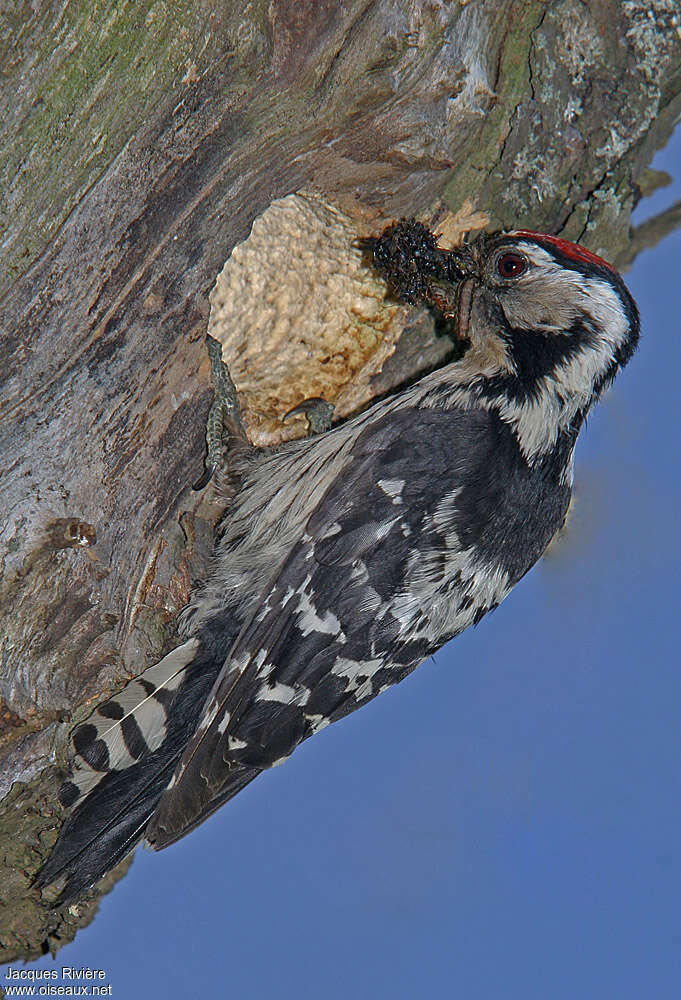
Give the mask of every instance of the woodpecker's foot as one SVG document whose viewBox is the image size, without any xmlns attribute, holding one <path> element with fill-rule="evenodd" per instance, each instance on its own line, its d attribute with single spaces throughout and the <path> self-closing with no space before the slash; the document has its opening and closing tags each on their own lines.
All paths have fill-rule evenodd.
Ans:
<svg viewBox="0 0 681 1000">
<path fill-rule="evenodd" d="M 214 391 L 214 400 L 209 412 L 206 425 L 206 437 L 207 451 L 204 472 L 192 488 L 198 492 L 209 484 L 222 459 L 223 431 L 228 422 L 241 428 L 240 407 L 237 392 L 227 366 L 222 359 L 222 349 L 219 341 L 207 335 L 206 342 L 211 368 L 211 380 Z"/>
<path fill-rule="evenodd" d="M 295 415 L 304 414 L 308 420 L 309 436 L 325 432 L 331 429 L 334 410 L 334 405 L 319 397 L 314 397 L 305 400 L 287 412 L 282 418 L 282 422 Z"/>
</svg>

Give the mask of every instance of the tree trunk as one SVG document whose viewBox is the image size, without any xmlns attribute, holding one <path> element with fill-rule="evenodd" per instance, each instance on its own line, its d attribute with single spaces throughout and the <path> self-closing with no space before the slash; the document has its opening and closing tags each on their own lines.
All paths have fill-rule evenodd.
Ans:
<svg viewBox="0 0 681 1000">
<path fill-rule="evenodd" d="M 241 14 L 241 4 L 40 0 L 1 14 L 0 171 L 1 458 L 0 601 L 3 616 L 0 721 L 0 891 L 6 904 L 0 922 L 0 961 L 29 958 L 67 942 L 94 913 L 97 897 L 54 916 L 30 881 L 51 848 L 60 816 L 55 795 L 69 728 L 100 698 L 159 658 L 175 641 L 174 622 L 195 581 L 205 572 L 220 507 L 212 492 L 191 493 L 204 456 L 204 423 L 211 396 L 204 340 L 209 321 L 209 294 L 234 247 L 253 235 L 232 259 L 213 301 L 211 328 L 219 334 L 243 399 L 249 431 L 255 443 L 272 443 L 285 433 L 280 417 L 297 400 L 320 393 L 336 403 L 339 417 L 447 355 L 448 348 L 423 319 L 382 301 L 383 291 L 360 260 L 352 239 L 398 217 L 416 215 L 453 234 L 482 224 L 557 232 L 624 263 L 637 245 L 629 213 L 652 176 L 646 167 L 681 113 L 681 27 L 672 2 L 466 0 L 426 3 L 407 0 L 256 0 Z"/>
</svg>

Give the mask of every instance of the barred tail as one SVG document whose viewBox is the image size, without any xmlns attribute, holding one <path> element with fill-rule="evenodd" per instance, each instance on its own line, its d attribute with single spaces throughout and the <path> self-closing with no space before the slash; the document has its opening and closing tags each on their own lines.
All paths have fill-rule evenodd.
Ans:
<svg viewBox="0 0 681 1000">
<path fill-rule="evenodd" d="M 195 729 L 204 704 L 223 663 L 230 637 L 223 634 L 218 642 L 190 639 L 127 685 L 118 695 L 98 707 L 90 718 L 75 728 L 71 736 L 74 762 L 72 777 L 60 787 L 59 799 L 73 810 L 62 828 L 53 852 L 35 880 L 41 888 L 66 875 L 66 884 L 55 906 L 70 902 L 110 870 L 138 844 L 165 788 L 169 783 L 188 740 Z M 234 795 L 256 772 L 234 788 Z"/>
</svg>

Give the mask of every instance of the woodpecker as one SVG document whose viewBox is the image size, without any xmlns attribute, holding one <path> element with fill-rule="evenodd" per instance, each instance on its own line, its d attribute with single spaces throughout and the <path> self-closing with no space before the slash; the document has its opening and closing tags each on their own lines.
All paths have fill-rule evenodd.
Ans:
<svg viewBox="0 0 681 1000">
<path fill-rule="evenodd" d="M 493 610 L 537 561 L 564 521 L 571 495 L 575 442 L 590 408 L 633 354 L 639 335 L 639 313 L 619 274 L 599 256 L 562 238 L 522 230 L 486 235 L 453 250 L 443 250 L 423 224 L 402 220 L 362 246 L 399 299 L 427 304 L 451 322 L 466 347 L 463 356 L 354 417 L 314 436 L 271 449 L 250 447 L 240 426 L 235 397 L 225 403 L 226 464 L 232 499 L 210 576 L 194 595 L 180 622 L 184 642 L 102 705 L 71 733 L 71 773 L 60 789 L 60 802 L 71 810 L 37 885 L 65 879 L 58 905 L 75 899 L 144 839 L 157 850 L 187 834 L 264 770 L 286 759 L 303 740 L 363 705 L 406 676 L 441 646 Z"/>
</svg>

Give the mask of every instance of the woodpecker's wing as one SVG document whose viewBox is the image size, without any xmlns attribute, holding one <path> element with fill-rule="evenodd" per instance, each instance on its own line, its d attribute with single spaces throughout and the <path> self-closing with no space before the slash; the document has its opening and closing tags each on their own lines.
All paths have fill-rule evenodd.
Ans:
<svg viewBox="0 0 681 1000">
<path fill-rule="evenodd" d="M 466 483 L 478 489 L 479 470 L 488 468 L 495 442 L 494 421 L 485 410 L 400 410 L 369 424 L 358 436 L 342 476 L 332 482 L 307 522 L 303 533 L 263 595 L 255 614 L 239 635 L 208 699 L 203 716 L 147 829 L 147 839 L 157 849 L 175 840 L 213 809 L 212 800 L 228 797 L 231 769 L 269 767 L 288 756 L 303 739 L 358 707 L 404 676 L 455 632 L 457 611 L 464 615 L 463 628 L 488 608 L 473 607 L 473 585 L 484 591 L 470 573 L 456 533 L 456 495 Z M 432 620 L 432 604 L 446 610 Z"/>
</svg>

